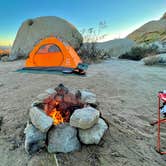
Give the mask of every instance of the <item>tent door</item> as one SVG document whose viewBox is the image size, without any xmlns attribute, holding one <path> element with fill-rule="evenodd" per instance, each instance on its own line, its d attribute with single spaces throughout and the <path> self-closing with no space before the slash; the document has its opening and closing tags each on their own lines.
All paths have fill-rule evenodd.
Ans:
<svg viewBox="0 0 166 166">
<path fill-rule="evenodd" d="M 48 45 L 41 46 L 34 56 L 34 59 L 33 59 L 36 66 L 42 66 L 40 67 L 44 66 L 46 67 L 55 66 L 61 66 L 61 65 L 63 62 L 63 55 L 61 51 L 57 45 L 53 44 L 46 44 Z"/>
</svg>

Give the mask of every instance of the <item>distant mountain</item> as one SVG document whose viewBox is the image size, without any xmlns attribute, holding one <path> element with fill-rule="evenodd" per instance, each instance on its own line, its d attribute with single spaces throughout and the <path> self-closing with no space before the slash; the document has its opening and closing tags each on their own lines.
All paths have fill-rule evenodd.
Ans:
<svg viewBox="0 0 166 166">
<path fill-rule="evenodd" d="M 10 48 L 10 46 L 0 46 L 0 49 L 5 50 Z"/>
<path fill-rule="evenodd" d="M 149 43 L 157 41 L 161 41 L 166 40 L 166 12 L 161 18 L 160 20 L 152 21 L 149 22 L 145 24 L 127 36 L 129 38 L 137 42 L 138 43 Z"/>
</svg>

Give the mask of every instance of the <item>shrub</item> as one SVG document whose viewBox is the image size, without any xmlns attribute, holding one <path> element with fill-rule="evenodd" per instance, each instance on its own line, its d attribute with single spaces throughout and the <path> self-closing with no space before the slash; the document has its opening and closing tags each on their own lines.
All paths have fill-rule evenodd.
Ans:
<svg viewBox="0 0 166 166">
<path fill-rule="evenodd" d="M 102 61 L 100 60 L 105 60 L 109 58 L 110 58 L 109 54 L 103 50 L 102 49 L 98 49 L 96 46 L 96 43 L 86 43 L 85 45 L 84 43 L 78 52 L 79 56 L 80 55 L 84 62 L 89 63 L 94 63 Z"/>
<path fill-rule="evenodd" d="M 96 28 L 83 29 L 82 32 L 81 32 L 84 38 L 84 42 L 86 42 L 83 44 L 78 52 L 78 53 L 83 60 L 87 63 L 98 62 L 109 57 L 108 53 L 107 53 L 103 50 L 102 49 L 98 49 L 96 45 L 97 45 L 97 42 L 105 37 L 106 35 L 102 33 L 102 31 L 105 27 L 106 29 L 106 25 L 105 21 L 98 23 L 98 28 L 94 29 Z"/>
<path fill-rule="evenodd" d="M 134 47 L 128 52 L 126 52 L 126 53 L 119 56 L 120 59 L 124 59 L 137 60 L 141 60 L 143 58 L 154 55 L 158 52 L 158 47 L 155 45 L 151 45 L 153 46 L 145 47 Z"/>
</svg>

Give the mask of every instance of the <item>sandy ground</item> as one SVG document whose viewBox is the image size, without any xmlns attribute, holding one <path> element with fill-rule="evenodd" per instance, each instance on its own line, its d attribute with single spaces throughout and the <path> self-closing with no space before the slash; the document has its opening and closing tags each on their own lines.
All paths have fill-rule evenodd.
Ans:
<svg viewBox="0 0 166 166">
<path fill-rule="evenodd" d="M 104 137 L 99 145 L 83 146 L 81 151 L 68 154 L 57 154 L 59 165 L 82 166 L 90 165 L 94 166 L 98 165 L 113 166 L 138 166 L 162 166 L 166 165 L 166 155 L 159 155 L 154 148 L 155 144 L 154 140 L 155 136 L 155 129 L 149 125 L 149 121 L 156 119 L 157 103 L 157 92 L 160 90 L 166 89 L 166 78 L 165 67 L 149 67 L 145 66 L 140 62 L 111 60 L 100 64 L 92 65 L 89 67 L 87 77 L 69 76 L 64 76 L 52 74 L 40 74 L 18 73 L 13 71 L 23 66 L 24 61 L 0 63 L 0 117 L 3 117 L 2 124 L 0 121 L 0 166 L 17 166 L 36 165 L 43 166 L 38 160 L 47 160 L 47 155 L 46 150 L 33 156 L 28 156 L 24 150 L 24 136 L 23 132 L 28 116 L 28 109 L 33 99 L 44 90 L 51 87 L 56 87 L 60 82 L 67 86 L 78 89 L 87 89 L 97 94 L 97 98 L 100 103 L 100 110 L 110 126 Z M 41 158 L 38 156 L 46 156 Z"/>
</svg>

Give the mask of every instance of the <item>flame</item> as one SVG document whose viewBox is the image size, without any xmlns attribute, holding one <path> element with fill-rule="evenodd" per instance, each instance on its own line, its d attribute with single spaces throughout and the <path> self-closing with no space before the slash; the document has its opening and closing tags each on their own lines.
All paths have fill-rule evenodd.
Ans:
<svg viewBox="0 0 166 166">
<path fill-rule="evenodd" d="M 64 120 L 59 110 L 58 112 L 55 107 L 53 110 L 48 113 L 48 116 L 52 117 L 54 121 L 54 125 L 57 125 L 64 122 Z"/>
<path fill-rule="evenodd" d="M 45 111 L 47 115 L 53 118 L 53 121 L 54 125 L 57 125 L 64 122 L 64 118 L 62 116 L 60 111 L 56 109 L 56 107 L 59 103 L 58 102 L 54 100 L 52 103 L 53 105 L 52 104 L 50 108 L 48 104 L 46 108 L 45 106 L 44 112 Z"/>
</svg>

